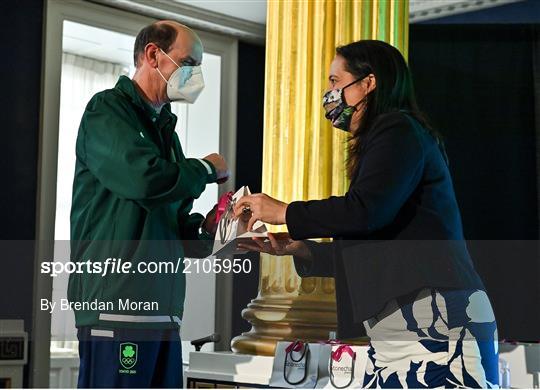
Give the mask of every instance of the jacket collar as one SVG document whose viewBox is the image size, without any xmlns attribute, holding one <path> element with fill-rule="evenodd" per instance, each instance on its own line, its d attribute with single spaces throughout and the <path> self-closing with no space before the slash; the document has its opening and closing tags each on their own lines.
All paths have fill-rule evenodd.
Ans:
<svg viewBox="0 0 540 390">
<path fill-rule="evenodd" d="M 171 109 L 170 103 L 166 103 L 158 114 L 155 109 L 148 103 L 141 96 L 132 80 L 128 77 L 121 74 L 114 88 L 120 91 L 130 99 L 134 105 L 140 108 L 147 114 L 150 119 L 154 122 L 158 121 L 160 115 L 173 116 Z"/>
</svg>

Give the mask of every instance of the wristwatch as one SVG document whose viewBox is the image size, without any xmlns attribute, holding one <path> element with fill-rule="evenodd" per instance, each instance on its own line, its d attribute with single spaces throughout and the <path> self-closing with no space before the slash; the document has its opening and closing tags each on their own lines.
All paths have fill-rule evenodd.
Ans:
<svg viewBox="0 0 540 390">
<path fill-rule="evenodd" d="M 205 220 L 203 219 L 200 224 L 198 230 L 198 234 L 200 238 L 205 239 L 214 239 L 214 234 L 211 233 L 204 228 L 204 224 Z"/>
</svg>

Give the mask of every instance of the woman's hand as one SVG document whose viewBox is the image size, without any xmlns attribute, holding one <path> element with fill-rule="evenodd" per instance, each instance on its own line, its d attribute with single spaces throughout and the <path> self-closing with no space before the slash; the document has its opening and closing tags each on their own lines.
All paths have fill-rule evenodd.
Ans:
<svg viewBox="0 0 540 390">
<path fill-rule="evenodd" d="M 286 211 L 288 204 L 280 201 L 265 194 L 260 193 L 244 196 L 237 201 L 235 206 L 234 211 L 236 217 L 241 217 L 248 221 L 247 231 L 251 231 L 254 224 L 257 220 L 274 225 L 286 224 Z"/>
<path fill-rule="evenodd" d="M 277 256 L 291 255 L 307 259 L 311 259 L 312 257 L 311 251 L 303 241 L 296 241 L 291 239 L 288 233 L 268 233 L 268 237 L 269 241 L 266 241 L 262 238 L 258 237 L 254 237 L 250 242 L 242 240 L 237 244 L 237 248 L 243 250 L 259 252 Z"/>
</svg>

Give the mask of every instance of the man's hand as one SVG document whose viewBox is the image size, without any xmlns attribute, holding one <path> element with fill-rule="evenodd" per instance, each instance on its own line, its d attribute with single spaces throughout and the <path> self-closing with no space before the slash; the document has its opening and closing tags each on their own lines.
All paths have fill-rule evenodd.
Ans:
<svg viewBox="0 0 540 390">
<path fill-rule="evenodd" d="M 230 175 L 230 170 L 229 172 L 228 166 L 223 156 L 217 153 L 213 153 L 203 158 L 209 161 L 215 167 L 217 175 L 217 183 L 219 184 L 223 183 L 227 181 Z"/>
<path fill-rule="evenodd" d="M 202 228 L 213 235 L 216 233 L 218 224 L 216 220 L 217 204 L 213 207 L 213 208 L 206 216 L 205 220 L 203 221 Z"/>
</svg>

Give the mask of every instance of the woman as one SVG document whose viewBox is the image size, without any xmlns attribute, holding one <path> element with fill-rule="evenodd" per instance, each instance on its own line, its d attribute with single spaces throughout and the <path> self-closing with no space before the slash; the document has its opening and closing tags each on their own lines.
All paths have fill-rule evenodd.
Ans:
<svg viewBox="0 0 540 390">
<path fill-rule="evenodd" d="M 335 127 L 349 132 L 347 172 L 351 180 L 350 188 L 344 196 L 333 196 L 327 199 L 285 203 L 263 194 L 242 197 L 235 207 L 235 214 L 247 218 L 249 230 L 257 220 L 276 225 L 286 224 L 289 234 L 270 234 L 267 242 L 257 239 L 243 248 L 279 255 L 293 255 L 299 276 L 335 276 L 338 314 L 338 334 L 341 339 L 363 335 L 362 325 L 371 340 L 364 382 L 365 387 L 498 387 L 498 367 L 496 323 L 485 289 L 473 266 L 465 245 L 459 211 L 443 146 L 436 132 L 432 131 L 417 108 L 410 74 L 404 59 L 397 49 L 381 41 L 363 40 L 337 48 L 330 70 L 328 90 L 322 98 L 327 117 Z M 333 243 L 316 243 L 308 238 L 333 237 Z"/>
</svg>

